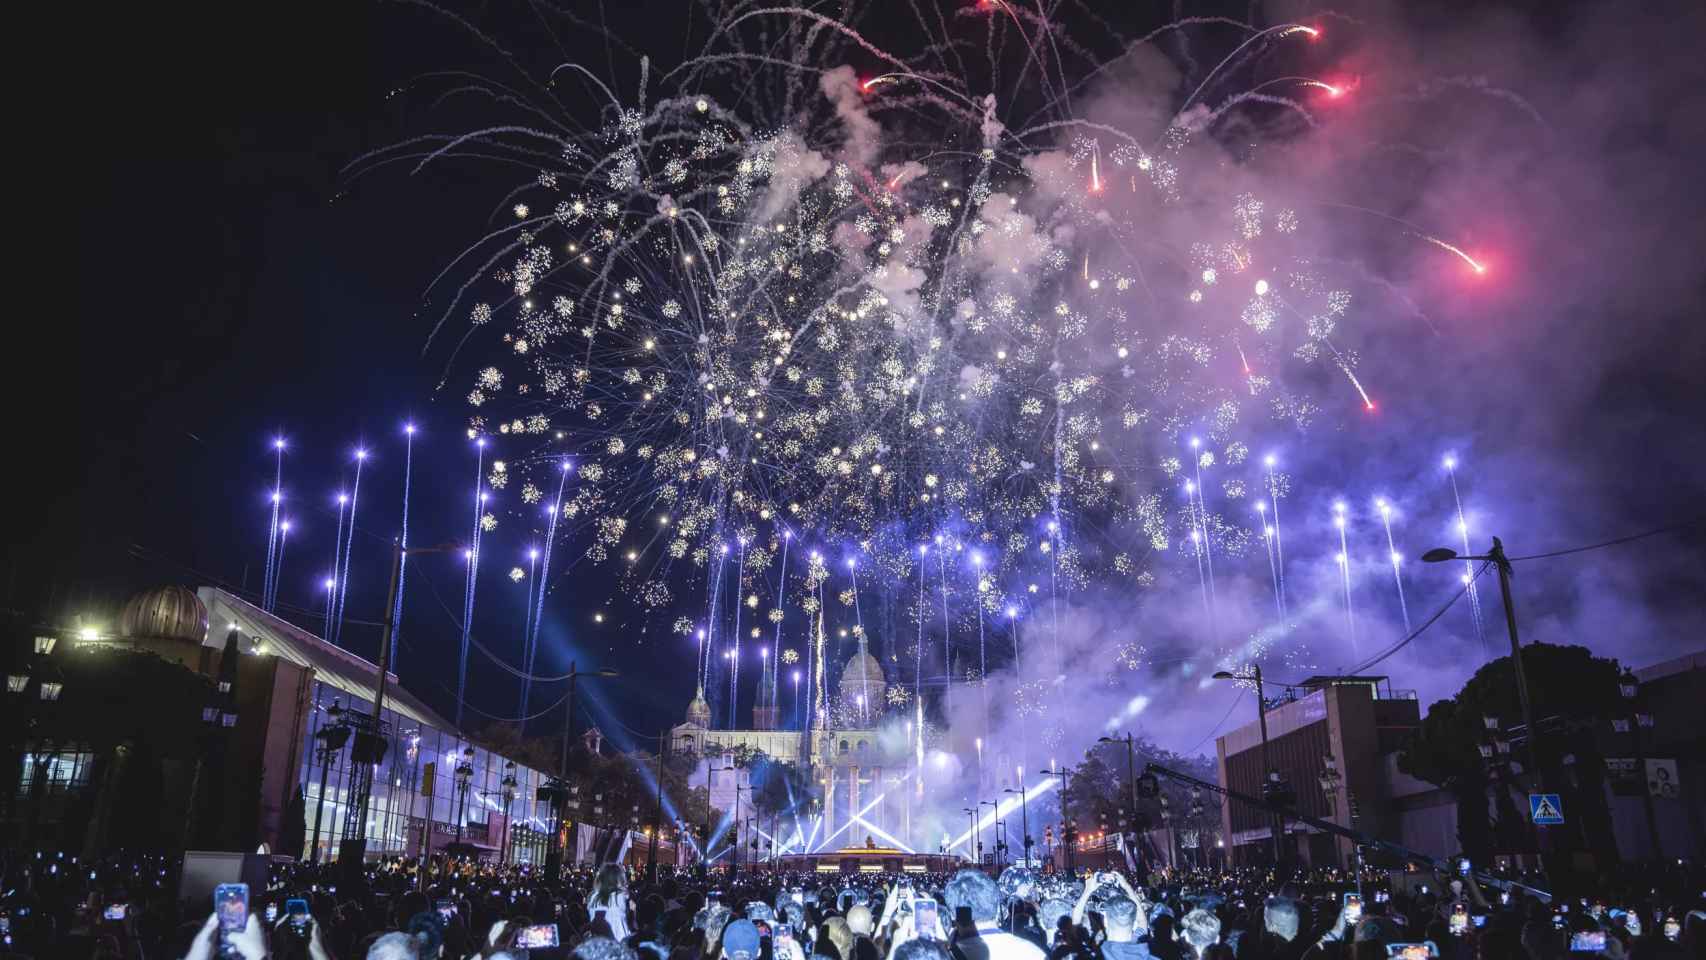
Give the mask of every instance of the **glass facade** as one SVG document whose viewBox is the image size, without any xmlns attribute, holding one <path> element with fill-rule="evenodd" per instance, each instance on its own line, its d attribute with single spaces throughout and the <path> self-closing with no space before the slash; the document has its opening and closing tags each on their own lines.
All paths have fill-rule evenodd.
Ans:
<svg viewBox="0 0 1706 960">
<path fill-rule="evenodd" d="M 473 772 L 464 790 L 454 773 L 470 743 L 453 733 L 421 724 L 388 708 L 384 712 L 388 745 L 384 759 L 374 769 L 365 833 L 369 856 L 419 856 L 423 827 L 428 827 L 429 850 L 436 852 L 457 840 L 457 824 L 461 823 L 461 841 L 476 848 L 483 858 L 524 863 L 543 862 L 550 830 L 550 809 L 534 797 L 546 774 L 518 764 L 506 771 L 506 758 L 474 745 Z M 305 857 L 334 860 L 343 837 L 351 788 L 351 739 L 335 751 L 321 751 L 322 739 L 315 735 L 338 722 L 328 712 L 334 702 L 351 709 L 349 693 L 316 679 L 299 776 L 305 798 Z M 506 824 L 503 779 L 508 773 L 516 778 Z M 356 703 L 354 709 L 365 712 L 372 705 Z"/>
</svg>

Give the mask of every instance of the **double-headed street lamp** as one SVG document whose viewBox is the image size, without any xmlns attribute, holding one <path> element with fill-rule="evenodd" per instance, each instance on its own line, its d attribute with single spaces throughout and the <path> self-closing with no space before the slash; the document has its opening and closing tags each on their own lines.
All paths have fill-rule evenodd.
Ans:
<svg viewBox="0 0 1706 960">
<path fill-rule="evenodd" d="M 1059 776 L 1061 781 L 1060 798 L 1061 822 L 1061 835 L 1065 850 L 1065 866 L 1069 875 L 1075 873 L 1075 861 L 1076 831 L 1068 811 L 1069 806 L 1068 779 L 1070 771 L 1063 763 L 1056 768 L 1041 768 L 1038 773 L 1050 776 Z"/>
<path fill-rule="evenodd" d="M 567 676 L 566 707 L 561 743 L 561 759 L 557 777 L 548 779 L 536 791 L 537 798 L 549 802 L 556 814 L 551 843 L 548 848 L 545 867 L 546 876 L 556 878 L 559 874 L 565 858 L 563 829 L 564 809 L 572 805 L 571 796 L 579 790 L 568 786 L 568 772 L 577 682 L 581 677 L 602 678 L 614 678 L 620 676 L 616 671 L 608 669 L 580 671 L 572 660 Z"/>
<path fill-rule="evenodd" d="M 1237 674 L 1223 670 L 1213 673 L 1213 679 L 1252 682 L 1256 688 L 1260 738 L 1261 760 L 1263 771 L 1261 794 L 1264 800 L 1284 806 L 1296 796 L 1290 789 L 1289 785 L 1271 763 L 1266 718 L 1266 704 L 1262 673 L 1259 664 L 1253 664 L 1250 674 Z M 1271 816 L 1270 829 L 1275 866 L 1279 864 L 1281 853 L 1280 833 L 1283 827 L 1283 818 L 1277 812 Z"/>
<path fill-rule="evenodd" d="M 1022 779 L 1020 780 L 1018 789 L 1006 788 L 1004 792 L 1018 794 L 1021 798 L 1021 820 L 1024 866 L 1031 867 L 1031 859 L 1030 854 L 1033 841 L 1028 829 L 1028 799 Z"/>
</svg>

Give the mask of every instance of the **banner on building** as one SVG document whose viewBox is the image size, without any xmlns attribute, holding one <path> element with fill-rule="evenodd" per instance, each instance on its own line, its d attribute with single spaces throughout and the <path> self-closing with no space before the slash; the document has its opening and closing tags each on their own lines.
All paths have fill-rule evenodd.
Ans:
<svg viewBox="0 0 1706 960">
<path fill-rule="evenodd" d="M 1646 778 L 1648 790 L 1653 797 L 1665 799 L 1677 799 L 1679 795 L 1678 771 L 1675 759 L 1656 759 L 1648 758 L 1646 762 Z"/>
</svg>

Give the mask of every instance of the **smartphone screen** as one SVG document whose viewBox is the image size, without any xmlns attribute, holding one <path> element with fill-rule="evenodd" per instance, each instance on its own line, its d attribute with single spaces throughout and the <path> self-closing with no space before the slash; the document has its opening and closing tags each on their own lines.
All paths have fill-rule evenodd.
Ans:
<svg viewBox="0 0 1706 960">
<path fill-rule="evenodd" d="M 1343 900 L 1345 917 L 1348 923 L 1355 923 L 1361 919 L 1363 908 L 1363 902 L 1361 896 L 1356 893 L 1345 893 Z"/>
<path fill-rule="evenodd" d="M 274 923 L 277 919 L 278 913 L 278 905 L 275 903 L 268 903 L 265 909 L 265 918 L 268 924 Z"/>
<path fill-rule="evenodd" d="M 294 898 L 287 900 L 285 906 L 286 917 L 293 929 L 299 933 L 305 930 L 310 919 L 310 911 L 308 902 L 304 899 Z"/>
<path fill-rule="evenodd" d="M 1570 946 L 1571 952 L 1587 952 L 1598 953 L 1604 951 L 1606 942 L 1606 934 L 1602 931 L 1578 931 L 1572 935 Z"/>
<path fill-rule="evenodd" d="M 1458 872 L 1463 876 L 1468 876 L 1471 871 L 1471 861 L 1467 858 L 1460 858 L 1458 861 Z"/>
<path fill-rule="evenodd" d="M 449 924 L 456 912 L 455 901 L 448 899 L 438 899 L 435 904 L 436 910 L 446 924 Z"/>
<path fill-rule="evenodd" d="M 1470 919 L 1473 926 L 1478 929 L 1484 927 L 1488 918 L 1486 915 L 1471 915 Z"/>
<path fill-rule="evenodd" d="M 1674 942 L 1678 941 L 1680 937 L 1681 927 L 1680 923 L 1674 918 L 1667 918 L 1662 925 L 1662 932 L 1664 937 L 1668 940 Z"/>
<path fill-rule="evenodd" d="M 125 919 L 127 910 L 127 905 L 122 903 L 115 903 L 105 907 L 103 913 L 103 918 L 108 921 L 121 921 Z"/>
<path fill-rule="evenodd" d="M 935 939 L 939 922 L 937 902 L 931 898 L 920 898 L 912 901 L 915 929 L 918 937 L 925 939 Z"/>
<path fill-rule="evenodd" d="M 525 949 L 532 949 L 553 948 L 559 945 L 557 924 L 540 924 L 524 927 L 517 936 L 516 946 Z"/>
<path fill-rule="evenodd" d="M 240 932 L 246 927 L 248 917 L 249 891 L 247 884 L 221 884 L 216 887 L 213 896 L 215 912 L 217 916 L 220 930 L 228 934 Z"/>
</svg>

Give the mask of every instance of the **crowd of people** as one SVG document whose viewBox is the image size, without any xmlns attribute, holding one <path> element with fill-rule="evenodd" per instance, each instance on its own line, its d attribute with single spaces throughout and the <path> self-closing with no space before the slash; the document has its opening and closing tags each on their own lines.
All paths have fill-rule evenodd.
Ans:
<svg viewBox="0 0 1706 960">
<path fill-rule="evenodd" d="M 1553 897 L 1536 887 L 1470 871 L 1433 875 L 1323 869 L 1282 879 L 1269 870 L 1054 872 L 1012 866 L 999 873 L 968 867 L 949 874 L 798 874 L 765 870 L 643 870 L 615 864 L 570 869 L 553 881 L 534 868 L 458 862 L 387 861 L 371 865 L 353 885 L 339 866 L 277 865 L 264 889 L 225 887 L 219 905 L 178 899 L 177 864 L 153 856 L 79 864 L 77 857 L 40 855 L 6 864 L 0 911 L 0 949 L 15 955 L 47 958 L 307 960 L 829 960 L 1287 960 L 1442 957 L 1451 960 L 1706 957 L 1706 885 L 1689 865 L 1605 880 L 1591 896 Z"/>
</svg>

